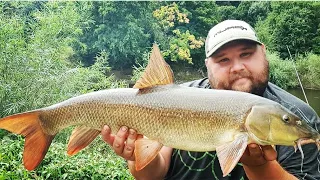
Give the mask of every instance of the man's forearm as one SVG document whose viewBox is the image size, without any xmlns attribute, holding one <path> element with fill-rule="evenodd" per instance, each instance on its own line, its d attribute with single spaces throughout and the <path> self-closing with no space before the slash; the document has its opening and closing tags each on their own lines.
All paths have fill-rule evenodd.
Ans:
<svg viewBox="0 0 320 180">
<path fill-rule="evenodd" d="M 278 179 L 285 180 L 296 180 L 297 178 L 283 169 L 280 165 L 275 159 L 274 161 L 270 161 L 265 164 L 258 166 L 249 166 L 243 165 L 245 171 L 247 176 L 250 180 L 259 180 L 263 179 L 268 180 Z"/>
</svg>

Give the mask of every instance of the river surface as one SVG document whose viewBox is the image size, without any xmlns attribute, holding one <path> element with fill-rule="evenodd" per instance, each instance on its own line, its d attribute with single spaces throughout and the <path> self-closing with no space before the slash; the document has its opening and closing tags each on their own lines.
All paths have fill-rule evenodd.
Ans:
<svg viewBox="0 0 320 180">
<path fill-rule="evenodd" d="M 312 108 L 317 112 L 318 116 L 320 115 L 320 90 L 313 90 L 305 89 L 305 92 L 309 103 Z M 304 97 L 303 93 L 301 89 L 289 89 L 287 91 L 299 98 L 306 102 L 305 98 Z"/>
</svg>

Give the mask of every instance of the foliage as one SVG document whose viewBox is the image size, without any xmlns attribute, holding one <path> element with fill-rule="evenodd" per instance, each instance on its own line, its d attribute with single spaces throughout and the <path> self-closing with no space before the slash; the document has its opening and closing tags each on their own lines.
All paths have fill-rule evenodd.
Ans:
<svg viewBox="0 0 320 180">
<path fill-rule="evenodd" d="M 173 3 L 166 6 L 162 6 L 161 8 L 154 11 L 153 15 L 158 21 L 162 30 L 165 32 L 169 40 L 168 42 L 169 48 L 164 47 L 165 51 L 163 52 L 163 56 L 170 59 L 171 61 L 184 60 L 188 62 L 188 63 L 192 63 L 192 60 L 190 50 L 193 49 L 197 49 L 202 47 L 205 41 L 202 39 L 197 40 L 195 36 L 188 30 L 185 30 L 181 28 L 179 30 L 179 26 L 184 23 L 189 23 L 189 19 L 187 18 L 187 14 L 181 13 L 176 3 Z"/>
<path fill-rule="evenodd" d="M 141 62 L 136 62 L 137 66 L 136 64 L 133 68 L 132 77 L 131 75 L 131 80 L 134 82 L 138 81 L 145 69 L 148 63 L 150 56 L 150 52 L 144 54 Z"/>
<path fill-rule="evenodd" d="M 320 72 L 320 55 L 317 55 L 312 53 L 308 53 L 305 57 L 300 55 L 300 56 L 295 59 L 297 59 L 296 62 L 302 83 L 304 87 L 314 89 L 319 89 L 320 87 L 320 80 L 319 76 Z"/>
<path fill-rule="evenodd" d="M 0 116 L 4 116 L 15 113 L 30 110 L 49 105 L 63 100 L 73 96 L 96 90 L 109 88 L 126 87 L 127 85 L 120 81 L 115 80 L 114 76 L 105 76 L 110 70 L 108 62 L 108 55 L 105 51 L 101 51 L 95 59 L 95 63 L 89 67 L 83 67 L 79 64 L 75 64 L 71 63 L 74 52 L 72 46 L 82 32 L 81 28 L 80 17 L 73 3 L 46 3 L 43 7 L 43 11 L 36 11 L 29 15 L 29 22 L 33 23 L 28 25 L 24 18 L 18 13 L 13 15 L 1 14 L 0 17 L 2 24 L 0 27 L 0 70 L 1 74 L 0 79 Z M 72 158 L 66 157 L 64 145 L 67 138 L 71 130 L 70 128 L 58 135 L 52 144 L 46 157 L 38 169 L 30 172 L 26 171 L 22 165 L 22 155 L 23 139 L 0 130 L 0 179 L 79 179 L 88 178 L 101 179 L 105 178 L 110 179 L 128 179 L 132 178 L 127 169 L 125 161 L 112 153 L 101 140 L 94 143 L 87 153 L 80 154 Z M 30 30 L 26 33 L 26 28 Z"/>
<path fill-rule="evenodd" d="M 298 81 L 296 76 L 293 64 L 293 62 L 291 61 L 281 59 L 277 53 L 268 52 L 267 50 L 267 58 L 269 62 L 270 74 L 269 78 L 270 82 L 271 82 L 277 85 L 282 88 L 286 89 L 290 88 L 295 87 L 298 85 Z"/>
<path fill-rule="evenodd" d="M 263 34 L 261 38 L 262 42 L 266 42 L 270 50 L 280 52 L 280 57 L 284 58 L 288 58 L 289 54 L 287 49 L 287 45 L 294 55 L 304 54 L 307 52 L 312 51 L 314 47 L 312 45 L 319 35 L 317 34 L 317 30 L 319 26 L 319 7 L 314 9 L 313 3 L 307 2 L 272 2 L 271 5 L 272 11 L 268 15 L 265 21 L 260 23 L 261 28 L 257 28 L 259 35 L 262 28 L 262 34 Z"/>
<path fill-rule="evenodd" d="M 0 140 L 0 179 L 133 179 L 124 160 L 118 156 L 99 138 L 93 141 L 91 145 L 72 157 L 67 156 L 65 143 L 57 142 L 52 143 L 45 158 L 38 168 L 33 171 L 28 171 L 22 166 L 23 139 L 20 137 L 11 135 L 13 136 L 7 137 L 7 136 Z"/>
<path fill-rule="evenodd" d="M 153 4 L 146 2 L 96 2 L 92 4 L 91 11 L 91 17 L 95 23 L 89 25 L 90 28 L 84 33 L 84 40 L 86 40 L 88 50 L 88 56 L 85 57 L 91 59 L 97 54 L 95 53 L 105 49 L 109 55 L 109 62 L 112 67 L 118 69 L 131 67 L 134 62 L 138 59 L 141 59 L 141 55 L 146 51 L 146 48 L 152 46 L 153 39 L 152 36 L 152 24 L 153 20 L 152 15 Z"/>
<path fill-rule="evenodd" d="M 291 88 L 300 87 L 296 73 L 296 69 L 297 70 L 299 77 L 304 88 L 319 89 L 320 85 L 319 75 L 320 71 L 320 56 L 312 53 L 308 53 L 307 55 L 303 56 L 301 55 L 292 60 L 288 59 L 283 60 L 277 53 L 267 52 L 267 58 L 269 62 L 270 70 L 270 81 L 285 89 Z"/>
<path fill-rule="evenodd" d="M 233 13 L 236 17 L 236 19 L 244 20 L 245 21 L 251 25 L 254 26 L 256 22 L 257 22 L 260 20 L 264 20 L 267 16 L 271 9 L 270 4 L 270 2 L 264 1 L 252 2 L 244 1 L 239 4 L 239 5 Z"/>
<path fill-rule="evenodd" d="M 190 33 L 188 30 L 186 32 L 182 32 L 178 29 L 172 31 L 175 36 L 175 37 L 170 39 L 169 44 L 170 46 L 168 50 L 167 50 L 163 53 L 164 57 L 169 57 L 171 61 L 184 60 L 185 60 L 189 63 L 192 63 L 191 52 L 190 54 L 190 49 L 194 49 L 199 48 L 204 44 L 203 41 L 199 40 L 196 40 L 195 36 L 191 34 Z"/>
<path fill-rule="evenodd" d="M 0 102 L 1 116 L 7 115 L 37 108 L 58 102 L 72 96 L 77 95 L 91 91 L 112 87 L 120 86 L 113 76 L 105 77 L 105 71 L 110 69 L 104 63 L 100 63 L 101 59 L 108 57 L 104 52 L 97 58 L 97 63 L 93 66 L 88 68 L 84 68 L 79 65 L 77 67 L 73 67 L 69 60 L 72 56 L 74 52 L 71 45 L 79 34 L 80 30 L 77 24 L 79 16 L 73 9 L 73 4 L 69 4 L 65 6 L 61 6 L 55 3 L 51 4 L 47 4 L 46 8 L 51 8 L 51 11 L 40 12 L 36 12 L 33 16 L 37 23 L 35 23 L 31 26 L 33 31 L 26 38 L 24 32 L 25 23 L 22 19 L 14 17 L 11 19 L 0 15 L 0 18 L 3 23 L 0 30 L 0 53 L 2 54 L 0 58 L 0 70 L 1 74 L 0 81 Z"/>
<path fill-rule="evenodd" d="M 234 6 L 220 6 L 218 9 L 218 13 L 219 13 L 221 17 L 221 21 L 229 19 L 236 19 L 234 12 L 236 11 L 236 7 Z"/>
<path fill-rule="evenodd" d="M 168 31 L 169 29 L 170 28 L 175 26 L 175 24 L 180 23 L 189 23 L 189 19 L 187 18 L 187 14 L 182 13 L 180 12 L 177 4 L 176 3 L 172 3 L 172 4 L 165 6 L 161 6 L 160 9 L 155 9 L 157 10 L 153 11 L 153 15 L 158 21 L 158 22 L 160 25 L 164 30 L 164 31 Z"/>
</svg>

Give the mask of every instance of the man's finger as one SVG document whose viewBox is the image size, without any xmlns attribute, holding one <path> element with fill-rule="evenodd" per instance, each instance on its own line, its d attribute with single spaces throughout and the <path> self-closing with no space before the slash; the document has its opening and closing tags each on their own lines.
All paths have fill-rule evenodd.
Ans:
<svg viewBox="0 0 320 180">
<path fill-rule="evenodd" d="M 114 137 L 115 139 L 114 135 L 111 134 L 111 130 L 109 126 L 105 125 L 102 130 L 101 132 L 102 138 L 105 142 L 112 146 L 114 141 Z"/>
<path fill-rule="evenodd" d="M 259 145 L 255 144 L 249 144 L 248 147 L 249 152 L 250 156 L 258 158 L 256 157 L 258 157 L 262 156 L 262 152 Z"/>
<path fill-rule="evenodd" d="M 128 160 L 134 161 L 134 158 L 133 153 L 135 145 L 135 141 L 137 138 L 137 134 L 135 130 L 131 129 L 129 129 L 129 134 L 126 142 L 125 145 L 123 152 L 123 156 Z"/>
<path fill-rule="evenodd" d="M 277 153 L 273 147 L 269 145 L 265 146 L 261 146 L 264 156 L 264 157 L 267 161 L 271 161 L 276 160 L 277 156 Z"/>
<path fill-rule="evenodd" d="M 128 135 L 128 128 L 126 126 L 122 126 L 124 127 L 121 127 L 117 134 L 116 134 L 113 145 L 113 148 L 116 153 L 116 154 L 121 155 L 122 155 L 124 146 Z"/>
</svg>

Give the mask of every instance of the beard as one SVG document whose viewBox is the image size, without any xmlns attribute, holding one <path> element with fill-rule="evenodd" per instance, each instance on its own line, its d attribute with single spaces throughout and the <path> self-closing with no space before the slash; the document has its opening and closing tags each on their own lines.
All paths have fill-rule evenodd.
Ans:
<svg viewBox="0 0 320 180">
<path fill-rule="evenodd" d="M 267 60 L 265 58 L 263 65 L 263 71 L 257 74 L 253 74 L 245 69 L 245 70 L 235 73 L 234 73 L 230 75 L 228 80 L 226 81 L 222 81 L 217 78 L 215 78 L 211 73 L 211 77 L 209 71 L 208 72 L 209 81 L 212 88 L 239 91 L 255 94 L 261 96 L 262 96 L 267 86 L 269 78 L 269 64 Z M 240 81 L 242 82 L 237 82 Z"/>
</svg>

